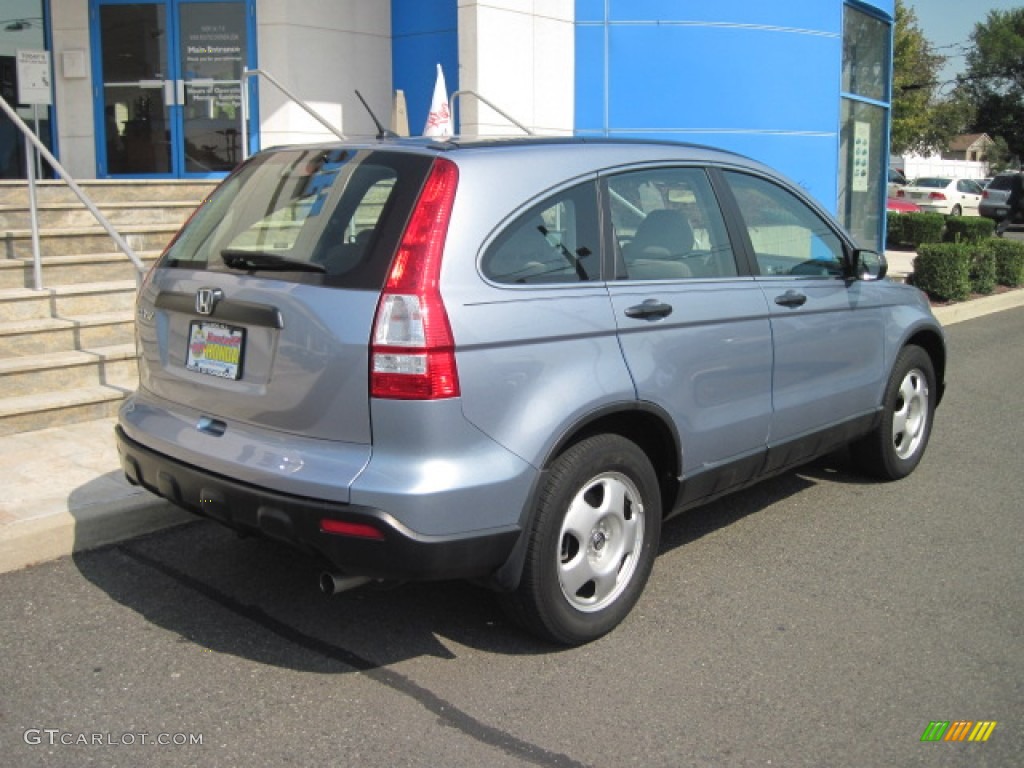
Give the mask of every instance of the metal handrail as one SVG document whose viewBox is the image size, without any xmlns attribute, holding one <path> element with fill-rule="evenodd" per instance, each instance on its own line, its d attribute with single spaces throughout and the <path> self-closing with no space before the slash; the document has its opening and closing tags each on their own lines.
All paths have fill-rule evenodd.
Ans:
<svg viewBox="0 0 1024 768">
<path fill-rule="evenodd" d="M 249 117 L 248 103 L 249 99 L 248 81 L 250 77 L 261 76 L 275 86 L 285 95 L 336 136 L 343 140 L 348 139 L 342 132 L 332 125 L 319 113 L 292 92 L 269 73 L 259 68 L 251 69 L 245 67 L 242 71 L 242 90 L 241 109 L 242 131 L 242 155 L 244 160 L 249 157 L 248 129 Z"/>
<path fill-rule="evenodd" d="M 493 103 L 475 91 L 468 89 L 462 89 L 454 92 L 449 99 L 449 112 L 451 116 L 452 125 L 455 125 L 455 105 L 457 98 L 466 95 L 471 95 L 489 107 L 528 135 L 534 135 L 534 132 L 498 107 Z"/>
<path fill-rule="evenodd" d="M 51 166 L 97 220 L 118 247 L 130 260 L 137 271 L 137 283 L 146 270 L 145 265 L 120 234 L 46 147 L 4 98 L 0 95 L 0 107 L 25 137 Z M 35 290 L 42 290 L 41 259 L 39 240 L 39 230 L 34 168 L 34 163 L 30 152 L 27 148 L 29 191 L 33 246 L 34 280 Z"/>
</svg>

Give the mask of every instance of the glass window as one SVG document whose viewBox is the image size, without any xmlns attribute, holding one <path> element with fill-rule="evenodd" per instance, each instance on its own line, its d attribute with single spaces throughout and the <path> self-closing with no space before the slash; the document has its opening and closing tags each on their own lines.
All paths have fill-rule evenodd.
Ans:
<svg viewBox="0 0 1024 768">
<path fill-rule="evenodd" d="M 600 253 L 595 184 L 587 183 L 563 191 L 530 209 L 519 217 L 501 233 L 484 254 L 481 267 L 485 276 L 499 283 L 512 284 L 569 283 L 600 279 Z"/>
<path fill-rule="evenodd" d="M 46 49 L 43 0 L 1 0 L 0 5 L 0 94 L 48 148 L 52 149 L 51 137 L 51 106 L 43 104 L 19 104 L 17 56 L 19 50 L 38 51 Z M 23 135 L 6 113 L 0 111 L 0 179 L 22 179 L 27 178 L 25 140 Z M 39 161 L 36 165 L 37 173 L 44 177 L 53 177 L 46 161 Z"/>
<path fill-rule="evenodd" d="M 844 252 L 842 242 L 827 222 L 792 193 L 765 179 L 729 171 L 726 176 L 738 203 L 762 275 L 839 276 L 843 274 Z"/>
<path fill-rule="evenodd" d="M 890 40 L 888 24 L 846 4 L 844 11 L 842 88 L 844 92 L 879 101 L 887 101 L 889 89 L 890 56 L 889 51 Z"/>
<path fill-rule="evenodd" d="M 430 165 L 429 158 L 395 153 L 309 148 L 259 154 L 223 183 L 168 249 L 163 266 L 196 269 L 247 269 L 276 270 L 293 280 L 314 281 L 345 287 L 380 287 L 393 252 Z"/>
<path fill-rule="evenodd" d="M 732 277 L 738 274 L 735 260 L 718 204 L 704 170 L 695 168 L 661 168 L 619 174 L 608 178 L 609 203 L 620 276 L 636 280 L 653 280 Z"/>
<path fill-rule="evenodd" d="M 878 250 L 881 246 L 882 204 L 886 138 L 885 128 L 886 110 L 874 105 L 844 98 L 841 104 L 839 204 L 838 209 L 840 221 L 860 244 Z"/>
</svg>

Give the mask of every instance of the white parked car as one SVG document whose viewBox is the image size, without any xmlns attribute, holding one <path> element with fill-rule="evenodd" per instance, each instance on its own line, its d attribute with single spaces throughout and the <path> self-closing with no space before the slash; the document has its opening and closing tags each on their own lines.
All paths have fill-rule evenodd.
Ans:
<svg viewBox="0 0 1024 768">
<path fill-rule="evenodd" d="M 951 216 L 970 215 L 978 215 L 978 207 L 983 195 L 983 190 L 976 180 L 952 177 L 923 177 L 915 180 L 897 192 L 897 196 L 914 203 L 926 212 L 936 212 Z"/>
</svg>

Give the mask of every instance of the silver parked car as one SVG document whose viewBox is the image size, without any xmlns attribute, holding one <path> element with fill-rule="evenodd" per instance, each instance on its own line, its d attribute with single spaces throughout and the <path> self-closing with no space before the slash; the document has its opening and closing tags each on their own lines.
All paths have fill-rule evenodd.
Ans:
<svg viewBox="0 0 1024 768">
<path fill-rule="evenodd" d="M 849 443 L 864 469 L 883 479 L 901 479 L 921 462 L 943 388 L 946 354 L 943 333 L 921 291 L 886 279 L 883 255 L 860 249 L 814 201 L 769 168 L 734 154 L 681 144 L 572 139 L 386 140 L 277 149 L 257 154 L 226 179 L 169 246 L 141 287 L 137 310 L 142 385 L 121 409 L 117 435 L 127 478 L 200 515 L 299 546 L 325 563 L 324 589 L 348 587 L 356 577 L 386 580 L 468 578 L 490 585 L 524 627 L 562 644 L 585 643 L 613 629 L 635 605 L 652 569 L 663 520 Z"/>
</svg>

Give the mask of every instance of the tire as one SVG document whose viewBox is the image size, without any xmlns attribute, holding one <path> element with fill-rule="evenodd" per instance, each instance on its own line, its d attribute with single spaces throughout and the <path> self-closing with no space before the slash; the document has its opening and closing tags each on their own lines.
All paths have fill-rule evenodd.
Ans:
<svg viewBox="0 0 1024 768">
<path fill-rule="evenodd" d="M 951 211 L 951 216 L 958 217 L 962 215 L 962 209 L 960 205 L 954 205 Z"/>
<path fill-rule="evenodd" d="M 514 620 L 537 636 L 565 645 L 581 645 L 608 633 L 626 617 L 639 598 L 650 574 L 659 543 L 662 513 L 659 485 L 650 461 L 636 444 L 616 434 L 592 436 L 574 445 L 553 462 L 538 495 L 520 584 L 514 592 L 502 596 L 503 607 Z"/>
<path fill-rule="evenodd" d="M 934 369 L 930 358 L 921 347 L 907 346 L 898 355 L 885 391 L 881 424 L 871 433 L 852 445 L 853 457 L 865 472 L 882 480 L 899 480 L 912 473 L 922 459 L 929 440 L 934 416 L 936 387 Z"/>
</svg>

